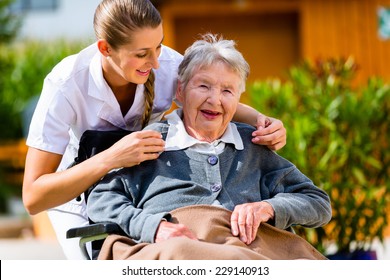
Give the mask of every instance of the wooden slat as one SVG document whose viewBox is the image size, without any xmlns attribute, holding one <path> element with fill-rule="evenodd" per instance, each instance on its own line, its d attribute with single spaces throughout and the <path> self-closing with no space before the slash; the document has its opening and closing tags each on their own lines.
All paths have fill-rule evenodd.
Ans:
<svg viewBox="0 0 390 280">
<path fill-rule="evenodd" d="M 318 0 L 314 1 L 302 0 L 301 5 L 301 10 L 303 15 L 301 19 L 301 27 L 303 39 L 301 40 L 302 44 L 303 56 L 310 59 L 335 57 L 336 58 L 353 56 L 360 67 L 356 77 L 357 83 L 366 83 L 367 79 L 372 76 L 380 76 L 386 81 L 390 81 L 390 71 L 387 64 L 390 59 L 390 40 L 385 41 L 381 41 L 378 36 L 377 10 L 379 6 L 390 7 L 390 0 L 384 0 L 365 1 L 343 0 L 332 0 L 324 1 Z"/>
<path fill-rule="evenodd" d="M 0 168 L 3 168 L 5 172 L 3 180 L 8 183 L 16 186 L 20 186 L 23 181 L 25 162 L 27 151 L 27 147 L 25 144 L 25 139 L 21 139 L 10 142 L 0 144 Z"/>
<path fill-rule="evenodd" d="M 18 168 L 24 167 L 25 162 L 25 158 L 27 151 L 27 147 L 24 139 L 19 139 L 21 140 L 17 140 L 0 144 L 0 161 L 1 163 L 9 165 L 13 167 Z"/>
</svg>

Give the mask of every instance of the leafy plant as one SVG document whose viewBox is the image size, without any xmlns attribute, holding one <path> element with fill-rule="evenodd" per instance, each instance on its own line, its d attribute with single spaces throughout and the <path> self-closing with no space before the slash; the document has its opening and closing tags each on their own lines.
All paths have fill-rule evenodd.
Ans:
<svg viewBox="0 0 390 280">
<path fill-rule="evenodd" d="M 297 227 L 297 232 L 302 235 L 320 250 L 324 252 L 330 242 L 334 242 L 340 251 L 349 251 L 355 249 L 369 249 L 375 238 L 383 241 L 383 235 L 388 222 L 386 218 L 390 199 L 390 152 L 388 139 L 390 139 L 390 86 L 378 78 L 370 78 L 365 86 L 353 87 L 353 80 L 357 67 L 352 58 L 338 60 L 334 59 L 312 63 L 307 61 L 290 69 L 286 81 L 275 79 L 256 82 L 249 87 L 247 98 L 255 108 L 271 116 L 275 116 L 283 120 L 288 134 L 287 144 L 279 153 L 294 163 L 297 167 L 330 195 L 333 211 L 332 221 L 323 228 L 311 229 Z"/>
<path fill-rule="evenodd" d="M 42 87 L 44 78 L 59 61 L 70 54 L 76 53 L 86 46 L 85 42 L 68 42 L 61 40 L 50 42 L 28 41 L 17 42 L 13 44 L 0 44 L 0 131 L 0 145 L 21 139 L 25 136 L 23 129 L 28 120 L 23 120 L 23 113 L 32 98 L 36 98 L 40 94 Z M 5 162 L 0 162 L 0 213 L 7 210 L 5 206 L 7 199 L 11 196 L 20 196 L 20 186 L 15 186 L 15 182 L 10 183 L 6 180 L 14 170 L 12 164 Z"/>
</svg>

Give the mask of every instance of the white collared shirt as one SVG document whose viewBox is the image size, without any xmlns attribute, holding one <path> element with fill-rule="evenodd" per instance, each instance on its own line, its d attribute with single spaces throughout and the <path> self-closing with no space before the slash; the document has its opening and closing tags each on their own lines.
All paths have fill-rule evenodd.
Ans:
<svg viewBox="0 0 390 280">
<path fill-rule="evenodd" d="M 243 143 L 240 135 L 235 124 L 234 123 L 230 123 L 221 138 L 216 140 L 211 143 L 199 140 L 189 135 L 186 130 L 183 122 L 181 118 L 182 116 L 182 109 L 177 109 L 165 117 L 170 125 L 166 139 L 165 150 L 170 151 L 181 150 L 190 147 L 201 153 L 218 155 L 224 150 L 225 144 L 229 143 L 234 145 L 237 150 L 243 150 Z"/>
</svg>

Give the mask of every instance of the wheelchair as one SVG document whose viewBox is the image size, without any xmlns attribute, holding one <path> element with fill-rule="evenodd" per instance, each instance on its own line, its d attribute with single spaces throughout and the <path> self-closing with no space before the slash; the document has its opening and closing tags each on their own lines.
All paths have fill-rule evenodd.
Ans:
<svg viewBox="0 0 390 280">
<path fill-rule="evenodd" d="M 90 220 L 90 225 L 81 227 L 72 228 L 67 231 L 66 236 L 67 239 L 74 238 L 80 238 L 79 244 L 83 255 L 88 260 L 96 259 L 105 238 L 111 233 L 124 234 L 117 224 L 113 223 L 103 223 L 95 224 Z M 107 131 L 93 130 L 86 130 L 81 137 L 79 145 L 78 154 L 74 161 L 69 167 L 73 166 L 91 157 L 108 148 L 125 136 L 133 132 L 132 131 L 122 130 L 111 130 Z M 95 186 L 96 184 L 90 187 L 89 189 L 84 192 L 85 201 L 87 201 L 88 195 Z M 88 252 L 87 247 L 88 242 L 92 242 L 92 249 L 91 256 Z"/>
</svg>

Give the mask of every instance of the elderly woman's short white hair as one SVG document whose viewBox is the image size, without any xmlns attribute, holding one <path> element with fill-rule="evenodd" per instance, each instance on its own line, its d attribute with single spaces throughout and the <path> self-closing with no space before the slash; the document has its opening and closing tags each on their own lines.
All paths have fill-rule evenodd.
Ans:
<svg viewBox="0 0 390 280">
<path fill-rule="evenodd" d="M 250 69 L 248 64 L 241 53 L 235 48 L 236 43 L 232 40 L 226 40 L 219 36 L 208 33 L 202 36 L 202 39 L 195 41 L 185 52 L 183 60 L 179 66 L 178 78 L 184 88 L 195 70 L 212 65 L 214 63 L 219 62 L 223 62 L 239 75 L 241 79 L 241 82 L 239 86 L 240 93 L 245 91 L 246 80 L 249 74 Z"/>
</svg>

